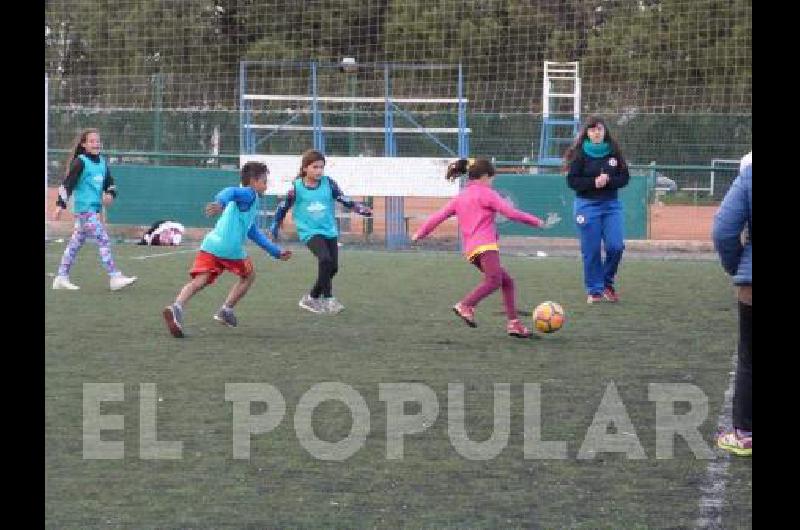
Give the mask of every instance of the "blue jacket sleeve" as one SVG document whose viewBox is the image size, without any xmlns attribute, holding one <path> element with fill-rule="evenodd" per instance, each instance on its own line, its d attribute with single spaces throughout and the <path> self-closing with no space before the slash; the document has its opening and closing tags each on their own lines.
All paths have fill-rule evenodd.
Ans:
<svg viewBox="0 0 800 530">
<path fill-rule="evenodd" d="M 712 234 L 714 245 L 720 257 L 721 263 L 726 272 L 731 275 L 736 275 L 739 270 L 745 249 L 741 241 L 741 235 L 746 225 L 751 231 L 751 207 L 752 187 L 751 166 L 747 166 L 737 177 L 726 194 L 714 219 Z"/>
<path fill-rule="evenodd" d="M 245 207 L 249 207 L 249 206 L 255 198 L 255 193 L 250 187 L 227 187 L 219 192 L 215 197 L 215 202 L 219 203 L 224 208 L 229 202 L 233 201 Z"/>
<path fill-rule="evenodd" d="M 252 240 L 274 258 L 279 258 L 281 253 L 281 248 L 274 244 L 253 224 L 248 231 L 248 238 Z"/>
</svg>

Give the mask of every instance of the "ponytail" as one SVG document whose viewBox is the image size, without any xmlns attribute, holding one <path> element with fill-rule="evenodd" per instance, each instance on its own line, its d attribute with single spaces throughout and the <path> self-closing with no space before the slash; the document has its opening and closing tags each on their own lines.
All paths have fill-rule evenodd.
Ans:
<svg viewBox="0 0 800 530">
<path fill-rule="evenodd" d="M 460 159 L 449 164 L 445 178 L 449 181 L 453 181 L 458 177 L 466 174 L 470 180 L 474 180 L 486 175 L 493 176 L 497 173 L 492 163 L 485 159 L 480 158 L 478 159 Z"/>
</svg>

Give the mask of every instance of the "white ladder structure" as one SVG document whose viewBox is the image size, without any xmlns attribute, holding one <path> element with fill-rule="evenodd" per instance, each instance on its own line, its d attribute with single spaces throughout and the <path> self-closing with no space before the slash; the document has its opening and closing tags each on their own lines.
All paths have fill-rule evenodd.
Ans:
<svg viewBox="0 0 800 530">
<path fill-rule="evenodd" d="M 538 160 L 540 164 L 551 165 L 556 165 L 560 164 L 564 148 L 571 142 L 579 127 L 580 117 L 581 85 L 578 62 L 561 62 L 545 61 L 544 65 L 542 126 L 540 140 Z"/>
</svg>

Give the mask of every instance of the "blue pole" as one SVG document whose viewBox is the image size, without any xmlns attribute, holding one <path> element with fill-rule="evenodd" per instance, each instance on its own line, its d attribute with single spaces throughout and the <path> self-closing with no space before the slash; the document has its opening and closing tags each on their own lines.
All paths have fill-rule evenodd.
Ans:
<svg viewBox="0 0 800 530">
<path fill-rule="evenodd" d="M 464 100 L 463 73 L 463 68 L 461 63 L 459 63 L 458 72 L 457 92 L 458 102 L 458 122 L 459 134 L 458 132 L 459 143 L 458 147 L 459 151 L 459 158 L 467 158 L 469 151 L 468 140 L 466 132 L 466 104 Z M 458 231 L 458 244 L 459 250 L 463 251 L 464 247 L 460 229 Z M 464 183 L 463 178 L 460 182 L 460 187 L 463 188 Z"/>
<path fill-rule="evenodd" d="M 385 197 L 386 205 L 386 245 L 388 249 L 395 249 L 400 248 L 405 245 L 406 237 L 403 221 L 404 211 L 403 197 L 394 196 L 390 197 Z M 393 105 L 391 99 L 390 65 L 388 63 L 384 65 L 385 93 L 385 156 L 389 157 L 393 157 L 397 155 L 397 150 L 396 143 L 393 131 Z"/>
<path fill-rule="evenodd" d="M 458 100 L 458 149 L 460 158 L 466 158 L 468 155 L 468 142 L 466 130 L 466 104 L 464 100 L 463 75 L 463 67 L 459 63 L 458 72 L 457 94 Z"/>
<path fill-rule="evenodd" d="M 254 130 L 248 126 L 251 124 L 250 113 L 250 103 L 243 98 L 247 92 L 247 64 L 245 61 L 240 62 L 240 152 L 247 154 L 254 154 Z"/>
<path fill-rule="evenodd" d="M 318 113 L 318 100 L 317 77 L 317 62 L 311 62 L 312 76 L 312 116 L 313 138 L 313 145 L 315 150 L 321 150 L 320 132 L 320 121 Z"/>
<path fill-rule="evenodd" d="M 392 114 L 390 90 L 389 65 L 384 65 L 385 95 L 385 157 L 394 156 L 393 151 L 393 118 Z"/>
</svg>

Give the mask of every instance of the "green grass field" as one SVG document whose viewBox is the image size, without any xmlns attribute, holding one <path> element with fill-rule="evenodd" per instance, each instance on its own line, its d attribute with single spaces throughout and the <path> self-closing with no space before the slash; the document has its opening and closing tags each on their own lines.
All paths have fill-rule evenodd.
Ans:
<svg viewBox="0 0 800 530">
<path fill-rule="evenodd" d="M 479 280 L 479 273 L 454 253 L 393 253 L 343 249 L 334 292 L 348 309 L 336 316 L 313 315 L 297 308 L 297 301 L 311 284 L 317 268 L 308 251 L 298 247 L 291 262 L 276 262 L 252 248 L 259 279 L 237 308 L 239 328 L 224 328 L 210 318 L 234 280 L 229 274 L 196 297 L 187 307 L 186 324 L 191 336 L 179 341 L 167 333 L 160 312 L 186 280 L 192 252 L 138 259 L 170 250 L 119 245 L 114 248 L 122 270 L 141 279 L 127 291 L 111 293 L 93 245 L 86 245 L 71 275 L 81 291 L 50 291 L 51 276 L 46 276 L 45 398 L 46 526 L 54 528 L 126 527 L 549 528 L 686 528 L 697 522 L 709 460 L 696 459 L 684 439 L 676 438 L 673 459 L 656 459 L 655 403 L 647 399 L 649 383 L 691 383 L 708 395 L 709 414 L 700 431 L 710 447 L 728 386 L 736 337 L 736 306 L 730 281 L 715 262 L 624 260 L 619 281 L 622 304 L 585 305 L 579 260 L 568 258 L 531 259 L 504 257 L 504 264 L 516 281 L 519 308 L 529 310 L 544 299 L 561 302 L 569 318 L 563 331 L 531 341 L 506 337 L 499 293 L 478 306 L 478 329 L 466 328 L 449 307 Z M 298 400 L 312 385 L 329 380 L 347 383 L 363 396 L 369 408 L 371 427 L 364 448 L 341 462 L 316 460 L 298 443 L 293 420 Z M 250 460 L 232 458 L 232 404 L 225 400 L 225 383 L 269 382 L 286 398 L 286 415 L 275 431 L 252 436 Z M 378 383 L 421 382 L 439 397 L 439 419 L 424 432 L 406 436 L 403 460 L 386 459 L 386 404 L 378 398 Z M 473 462 L 458 454 L 448 439 L 448 382 L 465 384 L 467 432 L 473 440 L 487 440 L 493 429 L 493 384 L 511 383 L 511 433 L 507 447 L 494 459 Z M 602 453 L 590 461 L 576 458 L 606 387 L 613 380 L 647 457 L 636 461 L 617 453 Z M 83 383 L 124 383 L 126 401 L 103 403 L 102 414 L 124 414 L 124 430 L 102 432 L 102 440 L 125 440 L 124 460 L 83 460 Z M 719 515 L 724 529 L 752 526 L 752 459 L 729 459 Z M 181 460 L 144 460 L 139 457 L 139 383 L 156 383 L 158 398 L 158 439 L 183 441 Z M 541 383 L 542 439 L 567 441 L 567 460 L 523 458 L 523 383 Z M 342 402 L 328 401 L 317 407 L 312 420 L 317 436 L 331 442 L 347 437 L 353 420 Z M 51 243 L 46 246 L 46 273 L 55 272 L 64 244 Z"/>
</svg>

